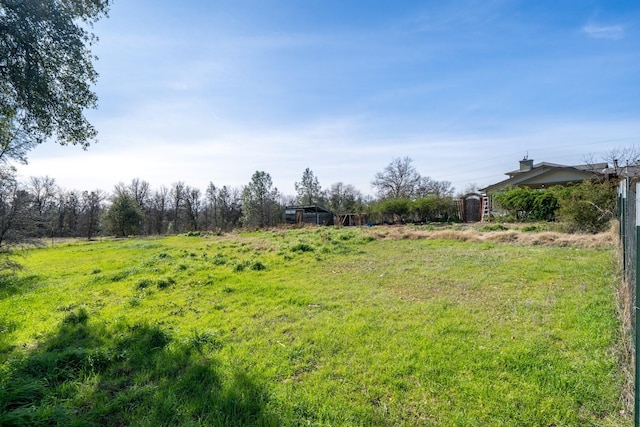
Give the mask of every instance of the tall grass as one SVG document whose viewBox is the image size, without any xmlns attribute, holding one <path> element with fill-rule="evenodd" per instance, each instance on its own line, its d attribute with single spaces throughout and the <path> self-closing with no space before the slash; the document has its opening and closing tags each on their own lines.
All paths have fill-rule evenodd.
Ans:
<svg viewBox="0 0 640 427">
<path fill-rule="evenodd" d="M 515 425 L 621 425 L 629 420 L 621 397 L 625 380 L 616 350 L 622 338 L 616 313 L 614 251 L 611 245 L 571 242 L 544 245 L 515 238 L 486 239 L 481 236 L 514 231 L 473 231 L 478 238 L 445 240 L 442 234 L 417 237 L 424 230 L 303 228 L 227 235 L 180 236 L 153 240 L 123 240 L 33 249 L 25 259 L 25 271 L 0 279 L 0 425 L 346 425 Z"/>
</svg>

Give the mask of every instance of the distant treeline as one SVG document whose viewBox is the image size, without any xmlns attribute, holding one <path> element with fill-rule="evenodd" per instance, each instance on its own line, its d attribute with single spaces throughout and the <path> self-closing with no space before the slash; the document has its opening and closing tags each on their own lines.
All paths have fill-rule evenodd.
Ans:
<svg viewBox="0 0 640 427">
<path fill-rule="evenodd" d="M 301 181 L 295 183 L 297 196 L 283 196 L 272 184 L 271 176 L 263 171 L 256 171 L 247 185 L 239 188 L 209 184 L 204 191 L 181 182 L 153 189 L 149 182 L 136 178 L 128 184 L 118 183 L 110 193 L 100 189 L 89 191 L 67 190 L 57 185 L 55 179 L 50 177 L 31 177 L 27 182 L 20 182 L 11 168 L 3 167 L 0 188 L 0 248 L 6 248 L 31 238 L 68 237 L 84 237 L 90 239 L 100 235 L 158 235 L 200 231 L 229 230 L 241 227 L 251 228 L 273 226 L 284 223 L 284 206 L 300 204 L 324 206 L 336 214 L 367 213 L 371 221 L 381 222 L 433 221 L 454 219 L 456 210 L 450 183 L 420 176 L 411 165 L 411 158 L 393 160 L 384 171 L 376 174 L 371 186 L 376 189 L 377 197 L 365 196 L 352 185 L 338 182 L 323 190 L 313 172 L 308 167 L 303 173 Z"/>
</svg>

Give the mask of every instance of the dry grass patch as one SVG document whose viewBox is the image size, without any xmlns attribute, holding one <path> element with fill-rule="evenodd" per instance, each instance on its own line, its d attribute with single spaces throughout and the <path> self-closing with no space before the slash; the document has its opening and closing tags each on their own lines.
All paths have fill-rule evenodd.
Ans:
<svg viewBox="0 0 640 427">
<path fill-rule="evenodd" d="M 614 228 L 606 232 L 595 234 L 572 234 L 557 232 L 527 232 L 515 229 L 510 230 L 484 231 L 471 227 L 461 229 L 447 228 L 434 230 L 430 229 L 424 229 L 406 226 L 384 226 L 369 230 L 368 234 L 379 240 L 448 240 L 464 242 L 482 242 L 509 243 L 525 245 L 532 245 L 589 248 L 611 247 L 615 245 L 616 237 Z"/>
</svg>

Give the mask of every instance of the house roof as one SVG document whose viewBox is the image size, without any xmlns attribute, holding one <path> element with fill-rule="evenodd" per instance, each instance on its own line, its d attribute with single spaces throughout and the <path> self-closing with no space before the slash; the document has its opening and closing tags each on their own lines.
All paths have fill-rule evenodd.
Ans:
<svg viewBox="0 0 640 427">
<path fill-rule="evenodd" d="M 626 166 L 608 167 L 604 169 L 604 173 L 610 176 L 625 177 L 636 177 L 640 176 L 640 165 L 629 165 L 631 166 Z"/>
<path fill-rule="evenodd" d="M 295 205 L 293 206 L 287 206 L 286 205 L 285 210 L 304 210 L 305 213 L 332 213 L 330 210 L 319 205 Z"/>
<path fill-rule="evenodd" d="M 589 164 L 569 166 L 555 163 L 547 162 L 541 162 L 532 166 L 532 169 L 543 168 L 571 168 L 579 170 L 601 173 L 608 167 L 608 163 L 603 163 Z M 513 176 L 524 173 L 529 172 L 518 169 L 510 172 L 505 173 L 505 175 Z"/>
<path fill-rule="evenodd" d="M 555 163 L 545 162 L 534 164 L 529 160 L 527 165 L 526 159 L 521 162 L 521 168 L 516 170 L 505 173 L 509 178 L 487 187 L 481 190 L 488 193 L 495 192 L 507 187 L 512 187 L 525 186 L 535 188 L 543 188 L 549 186 L 580 182 L 593 178 L 595 176 L 604 174 L 608 164 L 602 163 L 591 165 L 583 165 L 569 166 Z"/>
<path fill-rule="evenodd" d="M 603 162 L 603 163 L 588 164 L 572 166 L 574 168 L 582 170 L 587 170 L 602 173 L 608 168 L 608 164 Z"/>
</svg>

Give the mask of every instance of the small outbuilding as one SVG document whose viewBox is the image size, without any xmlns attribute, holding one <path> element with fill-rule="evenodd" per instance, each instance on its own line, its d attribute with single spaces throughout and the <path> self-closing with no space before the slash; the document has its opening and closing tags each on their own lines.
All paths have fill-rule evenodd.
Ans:
<svg viewBox="0 0 640 427">
<path fill-rule="evenodd" d="M 330 210 L 318 205 L 305 205 L 303 206 L 289 206 L 285 207 L 285 222 L 288 224 L 304 224 L 327 225 L 334 225 L 334 215 Z"/>
<path fill-rule="evenodd" d="M 363 213 L 358 214 L 354 213 L 349 214 L 337 214 L 336 219 L 337 225 L 346 226 L 363 226 L 368 224 L 368 215 Z"/>
<path fill-rule="evenodd" d="M 481 194 L 476 192 L 472 192 L 465 195 L 458 200 L 457 198 L 458 216 L 461 221 L 466 223 L 482 221 L 483 216 L 483 208 L 488 199 Z"/>
</svg>

